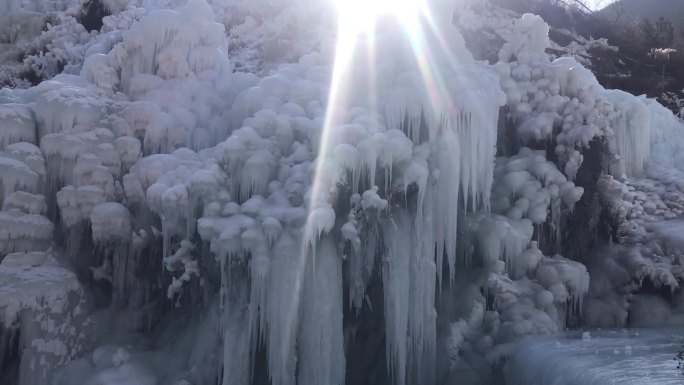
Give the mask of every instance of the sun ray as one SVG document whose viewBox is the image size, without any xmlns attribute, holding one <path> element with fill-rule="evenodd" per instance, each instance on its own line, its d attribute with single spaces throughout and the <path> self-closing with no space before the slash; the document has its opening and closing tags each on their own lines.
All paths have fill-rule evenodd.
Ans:
<svg viewBox="0 0 684 385">
<path fill-rule="evenodd" d="M 368 99 L 368 107 L 375 112 L 379 112 L 378 92 L 376 82 L 378 58 L 375 57 L 375 42 L 374 35 L 379 22 L 394 19 L 401 23 L 405 38 L 410 44 L 430 105 L 430 111 L 424 112 L 433 114 L 437 111 L 449 111 L 455 108 L 450 97 L 431 49 L 432 42 L 426 37 L 424 24 L 433 23 L 425 0 L 338 0 L 336 4 L 338 13 L 338 29 L 334 60 L 325 116 L 314 170 L 312 187 L 308 197 L 308 216 L 303 232 L 300 258 L 302 265 L 306 263 L 306 256 L 309 251 L 315 251 L 315 245 L 318 237 L 329 229 L 322 227 L 320 215 L 322 210 L 332 210 L 328 200 L 333 193 L 323 181 L 329 151 L 334 144 L 330 142 L 330 131 L 339 119 L 337 107 L 346 107 L 353 61 L 359 45 L 365 45 L 367 80 L 365 94 Z M 449 55 L 448 50 L 442 49 L 441 55 Z M 333 226 L 330 222 L 325 226 Z"/>
<path fill-rule="evenodd" d="M 312 186 L 307 199 L 307 219 L 302 231 L 297 282 L 296 288 L 301 288 L 304 269 L 310 256 L 315 254 L 316 244 L 322 234 L 332 229 L 334 222 L 334 214 L 331 201 L 336 186 L 328 174 L 329 151 L 336 145 L 330 142 L 330 130 L 344 118 L 339 115 L 340 108 L 345 110 L 349 103 L 350 92 L 360 92 L 349 88 L 353 81 L 353 64 L 358 52 L 366 59 L 364 92 L 368 108 L 379 114 L 381 102 L 377 90 L 378 60 L 392 60 L 392 58 L 376 58 L 374 35 L 379 24 L 389 21 L 400 23 L 405 39 L 413 53 L 423 90 L 426 94 L 429 105 L 424 107 L 424 115 L 434 117 L 439 124 L 449 120 L 449 112 L 457 110 L 439 66 L 447 63 L 451 71 L 457 64 L 444 38 L 435 26 L 435 21 L 426 2 L 421 0 L 338 0 L 336 4 L 338 11 L 338 27 L 331 79 L 325 114 L 313 174 Z"/>
<path fill-rule="evenodd" d="M 355 49 L 355 41 L 357 37 L 353 24 L 340 23 L 334 57 L 331 80 L 327 101 L 326 112 L 323 124 L 317 157 L 315 162 L 312 186 L 309 193 L 306 222 L 302 231 L 295 279 L 294 304 L 290 309 L 290 313 L 285 321 L 290 329 L 297 321 L 297 317 L 303 284 L 304 276 L 309 257 L 311 255 L 315 271 L 315 262 L 316 244 L 323 231 L 329 231 L 330 227 L 326 229 L 320 227 L 319 220 L 316 216 L 318 210 L 325 210 L 328 203 L 325 188 L 322 181 L 322 176 L 325 172 L 326 160 L 330 146 L 329 139 L 330 129 L 339 119 L 337 105 L 343 100 L 347 90 L 344 86 L 344 80 Z"/>
</svg>

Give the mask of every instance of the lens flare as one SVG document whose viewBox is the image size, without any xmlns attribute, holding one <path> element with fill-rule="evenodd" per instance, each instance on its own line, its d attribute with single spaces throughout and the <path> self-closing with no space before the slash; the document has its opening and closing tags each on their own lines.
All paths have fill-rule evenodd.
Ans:
<svg viewBox="0 0 684 385">
<path fill-rule="evenodd" d="M 378 18 L 388 16 L 397 18 L 401 21 L 406 20 L 414 16 L 424 8 L 424 0 L 335 0 L 335 4 L 338 13 L 340 25 L 340 31 L 360 33 L 358 32 L 371 32 Z"/>
<path fill-rule="evenodd" d="M 301 262 L 305 263 L 307 252 L 314 251 L 318 237 L 330 229 L 322 229 L 321 215 L 330 209 L 329 196 L 334 194 L 328 190 L 335 187 L 334 183 L 330 186 L 330 177 L 325 170 L 329 150 L 336 145 L 329 140 L 331 127 L 341 123 L 337 111 L 339 106 L 345 111 L 353 103 L 349 96 L 354 93 L 358 96 L 358 89 L 349 90 L 353 86 L 355 78 L 362 77 L 369 80 L 364 86 L 365 95 L 370 99 L 371 109 L 383 115 L 376 107 L 382 104 L 378 97 L 374 78 L 378 65 L 377 60 L 402 60 L 402 58 L 376 58 L 375 53 L 376 35 L 381 24 L 388 23 L 400 26 L 401 34 L 411 49 L 416 66 L 426 89 L 432 94 L 430 98 L 434 108 L 451 109 L 452 105 L 439 70 L 431 62 L 434 55 L 433 49 L 439 50 L 439 55 L 451 55 L 441 44 L 435 44 L 434 39 L 443 43 L 442 36 L 428 37 L 439 33 L 434 28 L 428 0 L 334 0 L 338 18 L 337 38 L 325 119 L 323 124 L 311 191 L 308 197 L 308 207 L 309 215 L 303 233 Z M 355 65 L 354 61 L 359 56 L 371 61 L 364 66 Z M 363 67 L 364 74 L 357 73 Z"/>
</svg>

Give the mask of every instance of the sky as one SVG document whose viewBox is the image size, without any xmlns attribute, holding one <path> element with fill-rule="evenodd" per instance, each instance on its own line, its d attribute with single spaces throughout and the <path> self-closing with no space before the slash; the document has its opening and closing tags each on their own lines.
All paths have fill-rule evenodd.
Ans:
<svg viewBox="0 0 684 385">
<path fill-rule="evenodd" d="M 615 0 L 584 0 L 584 3 L 589 7 L 593 9 L 595 9 L 600 6 L 601 7 L 605 6 L 613 2 Z"/>
<path fill-rule="evenodd" d="M 601 1 L 599 0 L 586 0 L 587 4 L 586 5 L 592 8 L 595 8 L 598 4 Z"/>
</svg>

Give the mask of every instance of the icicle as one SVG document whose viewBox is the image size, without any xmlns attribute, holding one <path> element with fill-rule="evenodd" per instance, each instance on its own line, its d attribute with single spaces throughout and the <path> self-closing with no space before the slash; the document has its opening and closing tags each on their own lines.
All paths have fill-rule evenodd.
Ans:
<svg viewBox="0 0 684 385">
<path fill-rule="evenodd" d="M 617 110 L 611 121 L 611 127 L 615 135 L 616 149 L 620 159 L 617 165 L 613 167 L 613 173 L 618 177 L 625 175 L 631 176 L 640 174 L 643 170 L 645 161 L 650 157 L 651 119 L 649 109 L 637 98 L 625 92 L 617 90 L 603 91 L 603 96 L 612 102 Z"/>
<path fill-rule="evenodd" d="M 433 222 L 434 240 L 436 244 L 437 263 L 441 262 L 442 255 L 446 255 L 451 277 L 453 280 L 456 263 L 457 234 L 461 173 L 461 147 L 455 132 L 446 130 L 438 141 L 433 144 L 434 148 L 431 153 L 430 165 L 433 170 L 433 181 L 432 212 L 441 214 L 432 216 Z"/>
<path fill-rule="evenodd" d="M 408 215 L 404 212 L 395 209 L 391 218 L 386 219 L 383 224 L 383 230 L 385 235 L 387 251 L 382 266 L 382 271 L 384 291 L 386 343 L 386 358 L 391 382 L 398 385 L 406 385 L 407 365 L 407 358 L 409 346 L 408 334 L 410 306 L 411 302 L 410 291 L 411 287 L 410 274 L 410 263 L 415 254 L 415 246 L 410 235 L 412 231 Z"/>
<path fill-rule="evenodd" d="M 434 306 L 437 270 L 434 260 L 434 243 L 431 236 L 431 225 L 426 223 L 425 227 L 415 227 L 411 230 L 415 232 L 418 243 L 417 252 L 410 262 L 410 307 L 408 324 L 409 340 L 407 359 L 409 372 L 407 376 L 413 384 L 422 384 L 427 385 L 435 383 L 436 351 L 437 337 L 436 322 L 437 314 Z"/>
<path fill-rule="evenodd" d="M 247 303 L 250 299 L 248 277 L 244 277 L 244 270 L 225 264 L 222 268 L 222 295 L 223 307 L 221 311 L 220 332 L 223 338 L 223 346 L 222 363 L 223 375 L 221 379 L 221 385 L 249 385 L 252 381 L 253 359 L 250 328 L 250 316 Z"/>
<path fill-rule="evenodd" d="M 349 257 L 349 295 L 350 305 L 358 311 L 362 308 L 365 294 L 366 286 L 370 277 L 372 276 L 375 265 L 375 260 L 378 237 L 378 225 L 374 225 L 369 229 L 360 232 L 361 239 L 361 243 L 358 248 L 352 246 Z"/>
<path fill-rule="evenodd" d="M 317 385 L 321 384 L 338 385 L 344 385 L 345 372 L 344 342 L 342 324 L 342 276 L 341 261 L 332 238 L 328 236 L 321 240 L 315 253 L 316 262 L 315 271 L 312 263 L 307 264 L 307 269 L 302 298 L 302 311 L 298 342 L 298 348 L 299 358 L 297 362 L 298 384 L 303 385 Z"/>
<path fill-rule="evenodd" d="M 434 365 L 436 357 L 436 311 L 434 307 L 437 272 L 433 257 L 434 243 L 429 233 L 423 233 L 423 228 L 414 227 L 406 210 L 397 209 L 392 212 L 392 216 L 384 221 L 383 226 L 386 242 L 387 252 L 383 266 L 383 283 L 384 287 L 388 369 L 394 384 L 404 384 L 408 381 L 423 384 L 434 384 Z"/>
<path fill-rule="evenodd" d="M 305 275 L 305 269 L 308 259 L 307 255 L 302 255 L 300 246 L 294 237 L 287 232 L 283 232 L 280 238 L 274 246 L 271 267 L 271 276 L 268 282 L 268 294 L 266 298 L 266 310 L 267 330 L 261 330 L 263 334 L 267 336 L 269 373 L 272 385 L 295 385 L 296 351 L 296 339 L 299 322 L 300 303 Z M 229 382 L 223 385 L 231 385 Z"/>
</svg>

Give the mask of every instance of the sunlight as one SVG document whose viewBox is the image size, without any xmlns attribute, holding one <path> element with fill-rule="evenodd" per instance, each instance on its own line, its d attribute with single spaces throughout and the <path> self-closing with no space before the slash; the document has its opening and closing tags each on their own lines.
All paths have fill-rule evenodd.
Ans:
<svg viewBox="0 0 684 385">
<path fill-rule="evenodd" d="M 335 182 L 331 184 L 325 168 L 329 150 L 332 146 L 329 140 L 331 126 L 341 123 L 337 107 L 348 108 L 351 79 L 355 77 L 353 62 L 358 49 L 365 51 L 366 58 L 370 60 L 364 70 L 371 74 L 369 82 L 365 86 L 372 100 L 376 95 L 374 80 L 377 63 L 372 62 L 375 57 L 375 37 L 376 29 L 380 23 L 386 21 L 399 23 L 406 40 L 410 45 L 426 88 L 441 95 L 432 98 L 436 104 L 447 96 L 441 91 L 439 76 L 427 61 L 431 55 L 425 42 L 423 25 L 431 21 L 426 0 L 334 0 L 338 15 L 338 29 L 331 80 L 326 110 L 310 194 L 308 198 L 308 219 L 304 228 L 300 257 L 300 266 L 304 265 L 309 251 L 315 252 L 315 246 L 319 236 L 331 229 L 325 229 L 320 218 L 326 218 L 325 212 L 330 209 L 328 200 L 333 192 L 328 190 L 335 187 Z M 373 101 L 370 107 L 376 110 L 377 102 Z"/>
<path fill-rule="evenodd" d="M 368 33 L 372 31 L 378 18 L 385 16 L 393 16 L 404 22 L 419 13 L 423 8 L 425 4 L 425 0 L 334 0 L 338 12 L 340 27 L 340 32 L 349 33 Z M 342 38 L 347 36 L 339 36 Z"/>
<path fill-rule="evenodd" d="M 333 126 L 345 123 L 344 112 L 341 117 L 338 111 L 345 111 L 361 102 L 353 99 L 355 79 L 360 76 L 370 80 L 362 86 L 367 88 L 363 94 L 370 99 L 368 107 L 384 116 L 384 109 L 378 104 L 374 81 L 378 65 L 375 55 L 377 34 L 381 33 L 381 24 L 388 23 L 398 25 L 401 36 L 411 51 L 418 75 L 424 85 L 415 92 L 427 92 L 431 110 L 448 111 L 455 109 L 437 62 L 446 62 L 450 66 L 455 65 L 455 61 L 443 37 L 435 26 L 435 20 L 429 9 L 427 0 L 334 0 L 338 15 L 338 30 L 326 109 L 314 170 L 311 189 L 307 198 L 308 217 L 302 235 L 297 282 L 298 288 L 310 256 L 315 267 L 316 245 L 321 235 L 330 231 L 334 225 L 334 214 L 330 200 L 337 186 L 334 174 L 330 172 L 329 151 L 336 145 L 330 142 L 330 132 Z M 353 63 L 363 58 L 369 60 L 364 67 Z M 447 60 L 436 59 L 446 56 Z"/>
</svg>

